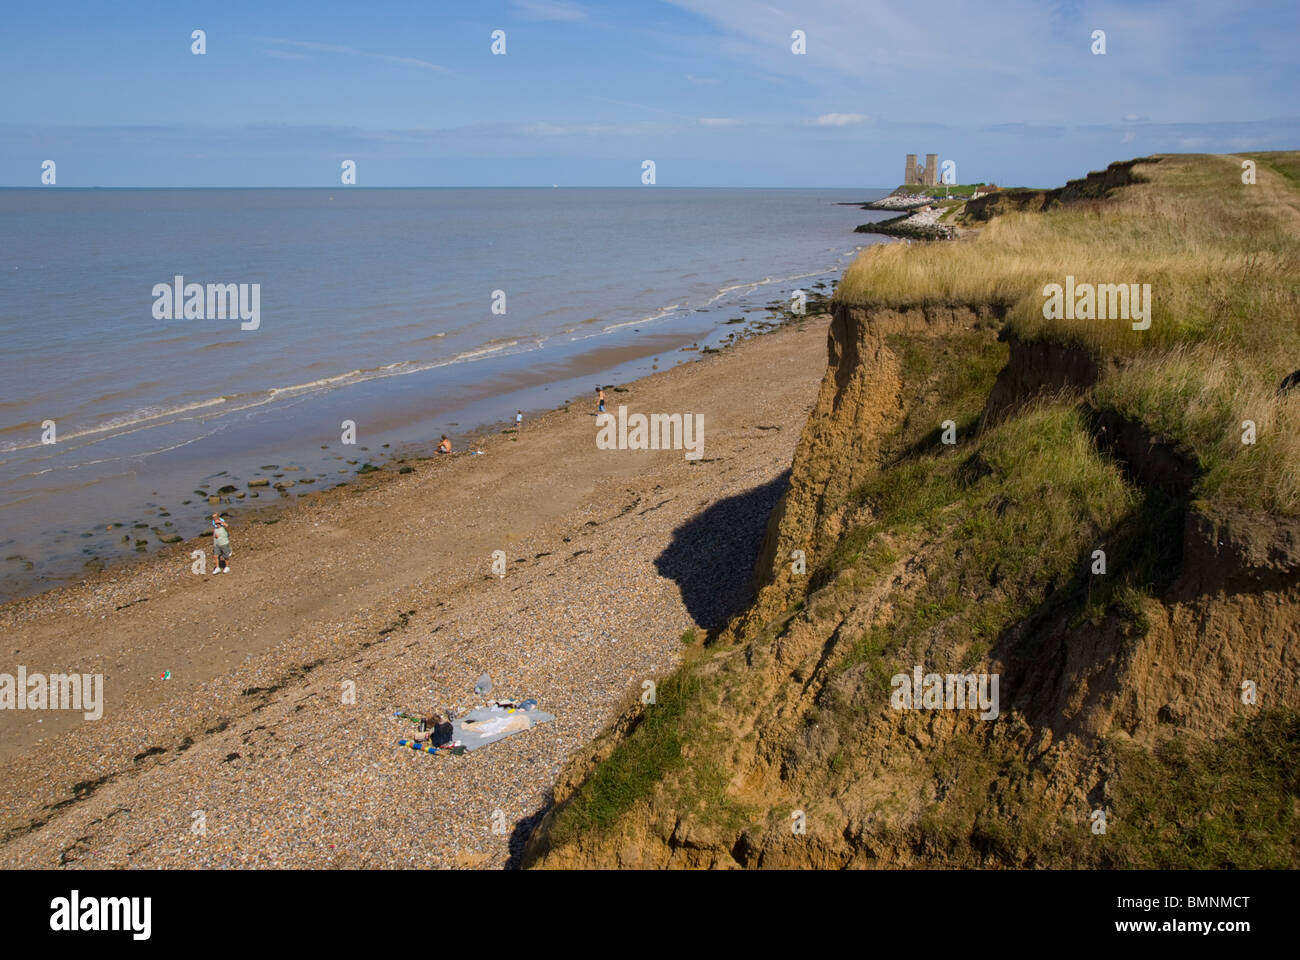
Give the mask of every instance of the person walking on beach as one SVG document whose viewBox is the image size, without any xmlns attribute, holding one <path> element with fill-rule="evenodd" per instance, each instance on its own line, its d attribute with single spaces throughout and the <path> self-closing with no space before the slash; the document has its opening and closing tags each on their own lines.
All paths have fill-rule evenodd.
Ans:
<svg viewBox="0 0 1300 960">
<path fill-rule="evenodd" d="M 214 513 L 212 517 L 213 531 L 213 543 L 214 555 L 217 565 L 212 574 L 230 573 L 229 559 L 232 553 L 229 538 L 227 522 L 218 513 Z"/>
<path fill-rule="evenodd" d="M 452 452 L 451 447 L 451 442 L 445 434 L 442 437 L 437 449 L 437 452 L 441 454 L 449 454 Z"/>
<path fill-rule="evenodd" d="M 516 417 L 516 431 L 518 432 L 522 427 L 522 411 L 518 410 Z"/>
<path fill-rule="evenodd" d="M 597 387 L 598 403 L 598 413 L 605 413 L 605 393 L 603 387 Z"/>
</svg>

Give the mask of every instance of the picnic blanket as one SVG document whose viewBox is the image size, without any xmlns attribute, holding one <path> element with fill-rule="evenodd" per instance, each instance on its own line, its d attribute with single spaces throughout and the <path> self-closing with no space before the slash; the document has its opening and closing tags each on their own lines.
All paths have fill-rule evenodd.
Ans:
<svg viewBox="0 0 1300 960">
<path fill-rule="evenodd" d="M 555 716 L 535 708 L 525 710 L 521 709 L 507 710 L 481 708 L 469 711 L 465 716 L 452 720 L 453 740 L 460 742 L 470 751 L 495 742 L 542 723 L 554 720 Z"/>
</svg>

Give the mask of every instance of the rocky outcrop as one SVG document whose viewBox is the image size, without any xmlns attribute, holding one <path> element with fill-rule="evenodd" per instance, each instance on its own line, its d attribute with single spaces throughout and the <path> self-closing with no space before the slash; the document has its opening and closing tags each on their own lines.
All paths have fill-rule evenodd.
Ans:
<svg viewBox="0 0 1300 960">
<path fill-rule="evenodd" d="M 871 233 L 908 239 L 931 240 L 954 239 L 956 235 L 955 228 L 948 224 L 939 222 L 944 210 L 936 208 L 919 210 L 911 214 L 873 223 L 859 225 L 854 232 Z"/>
<path fill-rule="evenodd" d="M 872 202 L 864 204 L 862 209 L 896 211 L 907 211 L 932 204 L 935 198 L 921 194 L 893 194 Z"/>
</svg>

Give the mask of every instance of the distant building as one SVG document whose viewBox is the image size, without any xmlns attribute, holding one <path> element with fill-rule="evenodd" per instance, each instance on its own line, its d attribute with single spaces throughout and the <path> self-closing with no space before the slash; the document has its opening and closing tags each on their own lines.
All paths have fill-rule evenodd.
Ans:
<svg viewBox="0 0 1300 960">
<path fill-rule="evenodd" d="M 906 154 L 904 185 L 914 185 L 935 186 L 938 182 L 938 167 L 937 154 L 931 153 L 926 155 L 926 166 L 919 166 L 916 161 L 917 154 Z"/>
<path fill-rule="evenodd" d="M 976 198 L 990 194 L 998 191 L 999 187 L 995 184 L 982 184 L 977 186 L 971 197 Z"/>
</svg>

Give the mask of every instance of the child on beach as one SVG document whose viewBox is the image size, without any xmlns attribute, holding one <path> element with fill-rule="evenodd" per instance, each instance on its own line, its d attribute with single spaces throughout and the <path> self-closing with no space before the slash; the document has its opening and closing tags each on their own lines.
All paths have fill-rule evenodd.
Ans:
<svg viewBox="0 0 1300 960">
<path fill-rule="evenodd" d="M 605 413 L 605 393 L 603 388 L 598 386 L 597 388 L 598 400 L 598 413 Z"/>
<path fill-rule="evenodd" d="M 451 447 L 451 443 L 446 434 L 442 435 L 442 436 L 436 452 L 443 454 L 449 454 L 452 452 Z"/>
<path fill-rule="evenodd" d="M 232 553 L 228 533 L 228 526 L 219 513 L 213 513 L 212 518 L 214 555 L 218 566 L 213 570 L 213 574 L 230 572 L 229 559 Z"/>
<path fill-rule="evenodd" d="M 516 417 L 516 431 L 522 428 L 522 411 L 518 410 Z"/>
</svg>

